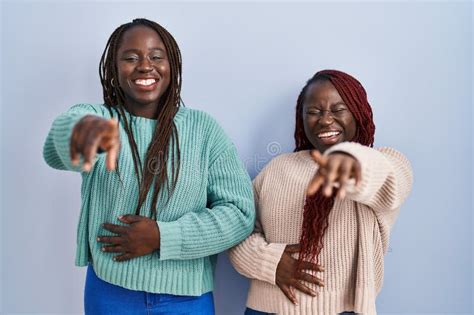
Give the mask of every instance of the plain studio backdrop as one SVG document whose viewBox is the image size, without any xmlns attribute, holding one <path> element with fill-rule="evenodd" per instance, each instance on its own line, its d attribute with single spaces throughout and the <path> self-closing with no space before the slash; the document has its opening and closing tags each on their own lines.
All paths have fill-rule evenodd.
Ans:
<svg viewBox="0 0 474 315">
<path fill-rule="evenodd" d="M 294 110 L 297 96 L 304 84 L 316 71 L 327 68 L 344 70 L 360 80 L 368 92 L 376 123 L 376 146 L 392 146 L 406 154 L 414 169 L 414 187 L 393 230 L 389 251 L 386 256 L 385 283 L 377 302 L 379 313 L 420 314 L 468 314 L 472 313 L 473 263 L 472 228 L 472 78 L 473 6 L 471 2 L 245 2 L 104 2 L 4 1 L 1 5 L 1 254 L 1 312 L 8 314 L 31 313 L 55 314 L 82 313 L 85 268 L 74 267 L 76 229 L 80 204 L 80 175 L 53 170 L 42 160 L 42 146 L 54 118 L 76 103 L 102 103 L 102 92 L 98 76 L 98 63 L 108 37 L 116 27 L 137 17 L 145 17 L 159 22 L 175 36 L 183 55 L 183 99 L 187 107 L 205 110 L 215 117 L 237 146 L 241 158 L 252 178 L 275 155 L 293 150 Z M 217 315 L 243 314 L 248 281 L 234 271 L 224 252 L 220 256 L 216 273 L 215 298 Z"/>
</svg>

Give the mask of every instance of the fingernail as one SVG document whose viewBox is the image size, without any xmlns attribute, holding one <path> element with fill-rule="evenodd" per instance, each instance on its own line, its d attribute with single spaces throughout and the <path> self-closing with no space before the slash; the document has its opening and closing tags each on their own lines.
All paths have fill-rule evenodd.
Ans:
<svg viewBox="0 0 474 315">
<path fill-rule="evenodd" d="M 113 257 L 113 260 L 116 261 L 118 259 L 115 257 Z"/>
<path fill-rule="evenodd" d="M 97 237 L 97 241 L 101 242 L 100 241 L 100 239 L 101 238 Z"/>
<path fill-rule="evenodd" d="M 121 215 L 117 217 L 120 219 L 124 219 L 122 218 L 125 216 Z"/>
<path fill-rule="evenodd" d="M 100 249 L 105 252 L 105 248 L 103 247 Z"/>
</svg>

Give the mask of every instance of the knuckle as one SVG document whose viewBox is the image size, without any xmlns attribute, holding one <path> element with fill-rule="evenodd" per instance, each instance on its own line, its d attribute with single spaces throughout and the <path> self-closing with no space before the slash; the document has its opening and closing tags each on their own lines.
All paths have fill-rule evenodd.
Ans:
<svg viewBox="0 0 474 315">
<path fill-rule="evenodd" d="M 351 169 L 351 165 L 350 165 L 346 163 L 345 163 L 341 165 L 340 168 L 341 171 L 346 172 L 350 170 Z"/>
<path fill-rule="evenodd" d="M 88 137 L 87 138 L 84 143 L 84 147 L 86 151 L 90 151 L 91 150 L 93 145 L 94 145 L 95 141 L 94 137 L 90 136 Z"/>
</svg>

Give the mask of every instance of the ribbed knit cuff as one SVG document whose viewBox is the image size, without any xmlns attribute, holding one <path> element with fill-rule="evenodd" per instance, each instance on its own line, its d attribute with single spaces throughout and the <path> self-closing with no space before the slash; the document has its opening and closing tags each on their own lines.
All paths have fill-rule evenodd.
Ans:
<svg viewBox="0 0 474 315">
<path fill-rule="evenodd" d="M 70 147 L 71 135 L 76 124 L 86 115 L 96 115 L 95 112 L 88 112 L 85 111 L 81 112 L 68 112 L 59 116 L 53 123 L 52 127 L 48 135 L 43 151 L 44 158 L 48 164 L 54 168 L 76 171 L 81 171 L 81 165 L 73 166 L 71 162 Z M 98 117 L 102 116 L 97 115 Z"/>
<path fill-rule="evenodd" d="M 387 161 L 381 152 L 372 148 L 353 142 L 343 142 L 332 147 L 325 152 L 325 155 L 337 152 L 337 151 L 346 153 L 354 157 L 359 162 L 361 169 L 361 177 L 360 181 L 357 185 L 353 184 L 347 185 L 347 193 L 356 199 L 355 200 L 364 203 L 368 201 L 371 197 L 381 186 L 386 179 L 388 173 L 391 168 Z"/>
<path fill-rule="evenodd" d="M 183 243 L 182 236 L 181 225 L 178 221 L 167 222 L 157 221 L 160 233 L 160 248 L 159 252 L 160 260 L 175 259 L 181 259 L 182 253 L 182 247 Z"/>
<path fill-rule="evenodd" d="M 358 143 L 352 142 L 342 142 L 331 147 L 324 152 L 325 157 L 326 156 L 332 153 L 340 152 L 348 154 L 354 157 L 360 163 L 361 161 L 361 157 L 363 161 L 364 150 L 368 148 Z"/>
<path fill-rule="evenodd" d="M 267 282 L 271 284 L 276 284 L 276 271 L 284 251 L 286 247 L 286 244 L 278 243 L 271 243 L 261 249 L 261 254 L 263 259 L 259 260 L 260 264 L 258 267 L 261 280 Z"/>
</svg>

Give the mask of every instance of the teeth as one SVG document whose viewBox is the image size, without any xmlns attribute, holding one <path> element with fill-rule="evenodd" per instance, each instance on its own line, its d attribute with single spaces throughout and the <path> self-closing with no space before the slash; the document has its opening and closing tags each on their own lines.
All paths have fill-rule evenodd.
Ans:
<svg viewBox="0 0 474 315">
<path fill-rule="evenodd" d="M 323 138 L 335 136 L 340 134 L 340 132 L 339 132 L 333 131 L 335 132 L 326 132 L 318 134 L 319 139 L 320 138 Z"/>
<path fill-rule="evenodd" d="M 142 85 L 147 86 L 152 84 L 156 82 L 156 80 L 154 79 L 139 79 L 135 80 L 135 83 L 139 85 Z"/>
</svg>

